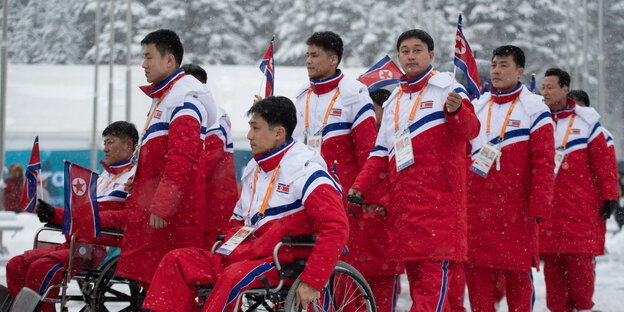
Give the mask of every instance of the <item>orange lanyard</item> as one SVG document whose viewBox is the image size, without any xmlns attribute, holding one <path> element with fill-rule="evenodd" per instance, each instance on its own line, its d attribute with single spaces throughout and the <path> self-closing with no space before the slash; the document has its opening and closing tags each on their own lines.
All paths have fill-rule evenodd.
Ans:
<svg viewBox="0 0 624 312">
<path fill-rule="evenodd" d="M 571 118 L 564 137 L 561 147 L 564 151 L 565 150 L 571 130 L 573 124 L 576 116 L 574 113 Z"/>
<path fill-rule="evenodd" d="M 141 139 L 147 130 L 150 124 L 151 120 L 155 114 L 156 111 L 159 106 L 166 96 L 173 86 L 177 81 L 178 80 L 176 80 L 171 83 L 171 84 L 159 99 L 154 108 L 150 114 L 149 118 L 143 131 L 141 135 Z"/>
<path fill-rule="evenodd" d="M 420 100 L 425 88 L 427 87 L 429 78 L 437 72 L 433 71 L 428 75 L 427 80 L 424 85 L 419 92 L 419 93 L 412 107 L 409 119 L 409 121 L 413 121 L 414 118 L 419 106 L 420 106 Z M 395 133 L 398 129 L 399 109 L 400 98 L 401 99 L 403 93 L 402 89 L 399 88 L 395 110 Z"/>
<path fill-rule="evenodd" d="M 340 89 L 337 89 L 328 107 L 324 117 L 323 126 L 325 126 L 327 122 L 329 115 L 330 114 L 336 100 L 340 93 Z M 307 94 L 306 104 L 305 123 L 305 128 L 308 129 L 309 127 L 309 103 L 312 90 L 310 89 Z"/>
<path fill-rule="evenodd" d="M 503 140 L 505 134 L 506 128 L 509 122 L 510 116 L 512 112 L 519 97 L 516 97 L 511 104 L 505 119 L 499 138 L 499 142 Z M 490 132 L 490 125 L 492 110 L 493 103 L 494 99 L 492 98 L 491 98 L 489 103 L 488 116 L 486 132 L 488 136 Z M 489 141 L 489 136 L 488 139 Z"/>
<path fill-rule="evenodd" d="M 276 177 L 279 168 L 279 164 L 278 164 L 273 173 L 266 193 L 263 200 L 262 205 L 260 209 L 259 214 L 261 218 L 263 217 L 267 207 L 269 198 L 273 188 L 274 181 Z M 251 210 L 256 188 L 256 184 L 258 176 L 259 167 L 255 169 L 254 177 L 254 181 L 251 199 L 250 202 L 250 206 L 248 210 L 248 214 L 249 216 Z"/>
<path fill-rule="evenodd" d="M 130 168 L 126 168 L 120 173 L 116 175 L 105 185 L 103 189 L 105 189 L 113 182 L 119 177 L 125 173 L 129 171 Z M 104 181 L 102 180 L 97 184 L 97 188 L 99 188 L 100 184 Z"/>
</svg>

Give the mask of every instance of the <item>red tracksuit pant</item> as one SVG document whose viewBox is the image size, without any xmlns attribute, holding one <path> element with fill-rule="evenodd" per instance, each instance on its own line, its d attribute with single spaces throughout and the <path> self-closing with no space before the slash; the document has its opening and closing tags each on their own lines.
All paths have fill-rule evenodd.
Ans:
<svg viewBox="0 0 624 312">
<path fill-rule="evenodd" d="M 409 312 L 432 312 L 449 311 L 450 307 L 448 301 L 448 277 L 453 274 L 456 267 L 456 263 L 447 260 L 443 261 L 413 261 L 404 263 L 410 287 L 410 296 L 412 300 L 412 305 Z"/>
<path fill-rule="evenodd" d="M 508 311 L 513 312 L 527 312 L 532 311 L 534 300 L 534 290 L 532 276 L 530 271 L 512 270 L 481 267 L 470 267 L 466 264 L 464 268 L 469 295 L 470 305 L 473 312 L 495 312 L 495 306 L 497 295 L 497 287 L 496 283 L 500 280 L 500 274 L 504 275 L 505 290 L 507 297 Z"/>
<path fill-rule="evenodd" d="M 398 274 L 394 274 L 390 275 L 364 276 L 372 291 L 378 312 L 394 312 L 396 309 L 396 305 L 400 291 L 400 279 Z"/>
<path fill-rule="evenodd" d="M 27 287 L 43 295 L 49 286 L 61 283 L 67 267 L 69 259 L 69 244 L 64 244 L 57 246 L 37 249 L 28 251 L 24 254 L 16 256 L 9 260 L 6 267 L 7 286 L 14 299 L 23 287 Z M 40 310 L 43 312 L 54 311 L 54 304 L 50 303 L 45 303 Z M 49 291 L 48 298 L 56 299 L 60 290 L 56 288 Z M 76 274 L 80 270 L 73 270 L 72 275 Z"/>
<path fill-rule="evenodd" d="M 265 275 L 273 286 L 278 280 L 277 272 L 272 261 L 258 260 L 250 260 L 233 263 L 224 268 L 221 256 L 212 254 L 208 251 L 196 248 L 184 248 L 171 251 L 162 259 L 154 276 L 142 308 L 158 312 L 181 311 L 196 311 L 197 285 L 215 284 L 214 288 L 206 302 L 202 311 L 233 311 L 236 299 L 241 292 L 249 288 L 262 287 L 262 283 L 258 278 Z"/>
<path fill-rule="evenodd" d="M 595 259 L 594 255 L 588 254 L 542 254 L 544 262 L 544 272 L 546 291 L 547 306 L 550 311 L 557 312 L 569 312 L 573 309 L 580 310 L 591 310 L 594 304 L 592 300 L 594 290 L 595 274 Z"/>
</svg>

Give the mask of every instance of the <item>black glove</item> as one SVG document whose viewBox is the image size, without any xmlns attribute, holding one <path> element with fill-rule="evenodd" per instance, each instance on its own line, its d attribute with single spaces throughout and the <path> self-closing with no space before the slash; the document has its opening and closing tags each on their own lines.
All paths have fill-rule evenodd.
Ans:
<svg viewBox="0 0 624 312">
<path fill-rule="evenodd" d="M 617 202 L 613 200 L 605 200 L 602 207 L 601 208 L 601 214 L 604 218 L 605 221 L 610 217 L 612 213 L 616 211 L 618 207 L 619 206 Z"/>
<path fill-rule="evenodd" d="M 624 207 L 618 207 L 618 208 L 615 214 L 615 219 L 618 224 L 619 228 L 621 229 L 624 224 Z"/>
<path fill-rule="evenodd" d="M 38 203 L 36 208 L 36 212 L 39 219 L 41 223 L 46 223 L 50 221 L 54 213 L 54 207 L 48 203 L 40 199 L 38 199 Z"/>
</svg>

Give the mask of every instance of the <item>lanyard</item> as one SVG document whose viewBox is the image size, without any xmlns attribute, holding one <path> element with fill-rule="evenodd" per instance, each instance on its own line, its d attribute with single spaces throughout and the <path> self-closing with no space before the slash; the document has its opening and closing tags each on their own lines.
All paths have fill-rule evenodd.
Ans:
<svg viewBox="0 0 624 312">
<path fill-rule="evenodd" d="M 570 120 L 561 146 L 562 149 L 565 150 L 568 140 L 571 130 L 573 124 L 576 116 L 577 115 L 573 114 Z"/>
<path fill-rule="evenodd" d="M 159 99 L 154 108 L 150 114 L 149 118 L 144 129 L 141 134 L 141 139 L 147 130 L 153 117 L 154 116 L 157 109 L 166 96 L 173 86 L 178 80 L 174 80 L 171 84 Z"/>
<path fill-rule="evenodd" d="M 129 171 L 130 167 L 127 168 L 123 170 L 123 171 L 116 175 L 105 185 L 103 189 L 105 189 L 113 182 L 119 177 L 125 173 Z M 102 180 L 97 184 L 97 188 L 99 188 L 100 184 L 104 181 Z"/>
<path fill-rule="evenodd" d="M 519 97 L 516 97 L 511 104 L 506 116 L 499 138 L 499 142 L 503 140 L 505 135 L 506 128 L 509 122 L 510 116 L 512 112 Z M 490 125 L 492 110 L 493 103 L 494 99 L 492 98 L 491 98 L 489 103 L 488 116 L 486 132 L 487 136 L 490 132 Z M 488 141 L 489 140 L 489 136 L 488 137 Z"/>
<path fill-rule="evenodd" d="M 278 164 L 273 173 L 263 200 L 262 205 L 260 209 L 259 214 L 261 218 L 263 217 L 273 188 L 274 181 L 276 177 L 279 168 L 279 164 Z M 248 216 L 250 213 L 256 188 L 256 184 L 258 176 L 259 167 L 255 169 L 254 177 L 254 181 L 251 199 L 250 202 L 250 206 L 248 210 Z"/>
<path fill-rule="evenodd" d="M 420 105 L 420 100 L 425 88 L 427 87 L 429 78 L 434 74 L 435 74 L 435 71 L 433 71 L 428 75 L 427 80 L 419 92 L 419 93 L 412 107 L 409 119 L 409 121 L 413 121 L 416 112 L 417 112 L 418 108 Z M 403 91 L 402 89 L 399 89 L 397 97 L 397 100 L 395 110 L 395 133 L 398 129 L 399 109 L 399 105 L 401 97 L 402 97 Z"/>
<path fill-rule="evenodd" d="M 324 117 L 323 126 L 325 126 L 327 122 L 330 113 L 333 107 L 336 100 L 340 93 L 340 89 L 337 89 L 328 107 Z M 310 97 L 312 93 L 312 90 L 310 89 L 307 94 L 306 104 L 305 123 L 306 133 L 309 126 L 309 121 L 308 123 L 309 117 L 309 105 Z"/>
</svg>

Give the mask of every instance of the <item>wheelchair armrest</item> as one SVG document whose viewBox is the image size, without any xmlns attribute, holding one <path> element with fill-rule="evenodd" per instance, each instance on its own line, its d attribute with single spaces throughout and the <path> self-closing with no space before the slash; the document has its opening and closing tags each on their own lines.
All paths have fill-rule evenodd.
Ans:
<svg viewBox="0 0 624 312">
<path fill-rule="evenodd" d="M 114 229 L 102 229 L 101 232 L 102 234 L 114 236 L 123 236 L 124 232 L 120 230 Z"/>
<path fill-rule="evenodd" d="M 45 225 L 44 223 L 44 228 L 54 229 L 61 230 L 62 230 L 62 225 L 50 223 L 46 223 Z"/>
<path fill-rule="evenodd" d="M 219 245 L 223 244 L 225 240 L 226 235 L 221 235 L 217 236 L 216 240 L 211 249 L 211 253 L 214 255 Z"/>
<path fill-rule="evenodd" d="M 226 235 L 224 234 L 222 235 L 218 235 L 216 239 L 216 241 L 224 242 Z"/>
<path fill-rule="evenodd" d="M 284 245 L 291 246 L 312 246 L 314 245 L 316 241 L 316 237 L 315 236 L 305 235 L 299 235 L 301 236 L 283 237 L 281 241 Z"/>
</svg>

